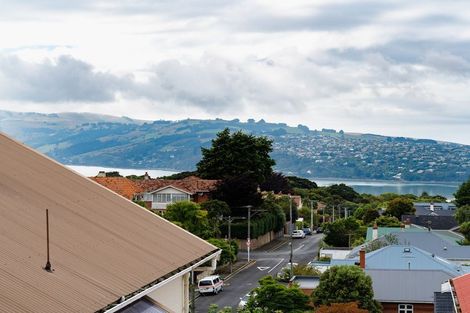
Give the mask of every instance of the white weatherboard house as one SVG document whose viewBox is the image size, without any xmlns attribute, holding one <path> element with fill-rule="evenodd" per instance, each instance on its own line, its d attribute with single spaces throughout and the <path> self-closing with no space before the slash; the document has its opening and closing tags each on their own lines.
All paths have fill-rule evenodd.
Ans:
<svg viewBox="0 0 470 313">
<path fill-rule="evenodd" d="M 151 208 L 153 209 L 162 210 L 166 209 L 167 205 L 177 202 L 182 201 L 191 201 L 191 193 L 182 189 L 177 188 L 170 185 L 171 186 L 166 186 L 150 192 L 146 192 L 141 195 L 141 200 L 147 202 L 151 202 Z"/>
</svg>

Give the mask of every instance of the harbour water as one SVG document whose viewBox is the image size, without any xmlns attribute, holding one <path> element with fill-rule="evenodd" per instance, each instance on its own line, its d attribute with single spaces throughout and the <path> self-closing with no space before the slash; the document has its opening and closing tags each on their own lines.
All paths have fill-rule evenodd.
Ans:
<svg viewBox="0 0 470 313">
<path fill-rule="evenodd" d="M 431 195 L 441 195 L 449 199 L 453 199 L 453 195 L 457 189 L 459 185 L 458 183 L 436 183 L 414 182 L 377 181 L 338 179 L 310 178 L 320 186 L 327 186 L 329 185 L 343 183 L 354 188 L 357 192 L 377 195 L 388 192 L 400 194 L 408 194 L 421 195 L 424 191 Z M 113 168 L 94 166 L 66 165 L 70 168 L 85 176 L 96 176 L 100 170 L 105 172 L 118 171 L 122 176 L 135 175 L 143 175 L 146 171 L 153 178 L 175 174 L 177 171 L 160 170 L 152 169 L 133 169 Z"/>
</svg>

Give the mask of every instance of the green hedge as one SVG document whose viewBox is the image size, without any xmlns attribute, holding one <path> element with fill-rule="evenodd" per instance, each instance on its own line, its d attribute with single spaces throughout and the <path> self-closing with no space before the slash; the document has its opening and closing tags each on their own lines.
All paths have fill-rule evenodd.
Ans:
<svg viewBox="0 0 470 313">
<path fill-rule="evenodd" d="M 276 232 L 281 230 L 284 226 L 285 220 L 284 213 L 280 211 L 266 213 L 260 217 L 256 217 L 251 219 L 251 231 L 250 235 L 251 239 L 253 239 L 272 231 Z M 231 238 L 246 239 L 248 236 L 248 220 L 241 221 L 243 222 L 232 223 L 231 228 Z M 221 230 L 222 236 L 228 236 L 228 224 L 224 223 L 226 224 L 221 225 Z"/>
</svg>

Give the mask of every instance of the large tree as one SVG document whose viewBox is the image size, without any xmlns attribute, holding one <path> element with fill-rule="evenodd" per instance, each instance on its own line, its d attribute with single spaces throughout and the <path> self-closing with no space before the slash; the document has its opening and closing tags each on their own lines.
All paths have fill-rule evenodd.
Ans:
<svg viewBox="0 0 470 313">
<path fill-rule="evenodd" d="M 253 291 L 244 311 L 241 312 L 250 312 L 261 309 L 261 312 L 266 313 L 270 313 L 279 311 L 281 312 L 300 313 L 309 309 L 309 304 L 308 306 L 309 298 L 296 286 L 288 287 L 279 283 L 271 276 L 266 276 L 259 281 L 260 286 Z"/>
<path fill-rule="evenodd" d="M 213 227 L 209 224 L 208 213 L 206 210 L 202 210 L 198 204 L 188 201 L 181 201 L 168 205 L 164 215 L 164 217 L 179 226 L 200 237 L 206 239 L 214 236 L 214 232 Z"/>
<path fill-rule="evenodd" d="M 360 225 L 354 217 L 349 217 L 345 219 L 337 219 L 336 221 L 324 224 L 324 234 L 325 232 L 324 242 L 331 246 L 340 247 L 349 247 L 353 243 L 356 238 L 361 237 L 360 229 Z"/>
<path fill-rule="evenodd" d="M 328 305 L 334 303 L 338 303 L 359 302 L 359 307 L 373 313 L 377 313 L 381 312 L 379 303 L 375 301 L 372 286 L 372 279 L 364 273 L 362 269 L 357 266 L 344 266 L 334 266 L 325 271 L 320 278 L 319 286 L 313 291 L 312 296 L 313 302 L 317 305 Z"/>
<path fill-rule="evenodd" d="M 401 216 L 407 214 L 412 214 L 416 211 L 411 200 L 410 200 L 406 198 L 400 197 L 394 199 L 389 202 L 386 211 L 387 215 L 391 216 L 395 216 L 397 219 L 401 220 Z"/>
<path fill-rule="evenodd" d="M 272 168 L 276 162 L 270 157 L 269 153 L 272 152 L 272 141 L 264 137 L 258 137 L 238 131 L 231 134 L 228 128 L 218 133 L 210 148 L 202 148 L 202 159 L 197 165 L 197 171 L 202 178 L 223 179 L 248 174 L 259 184 L 263 183 L 272 173 Z"/>
<path fill-rule="evenodd" d="M 455 203 L 459 206 L 470 205 L 470 179 L 468 180 L 462 184 L 460 186 L 456 193 L 454 194 L 455 198 Z"/>
</svg>

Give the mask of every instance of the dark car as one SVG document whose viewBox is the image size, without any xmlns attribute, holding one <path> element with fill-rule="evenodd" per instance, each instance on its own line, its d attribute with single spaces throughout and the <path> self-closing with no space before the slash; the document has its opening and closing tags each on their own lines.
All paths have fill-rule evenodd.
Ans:
<svg viewBox="0 0 470 313">
<path fill-rule="evenodd" d="M 323 231 L 322 227 L 318 227 L 316 230 L 316 233 L 323 233 Z"/>
<path fill-rule="evenodd" d="M 304 231 L 305 235 L 312 235 L 312 230 L 311 232 L 310 228 L 306 227 L 302 229 Z"/>
</svg>

